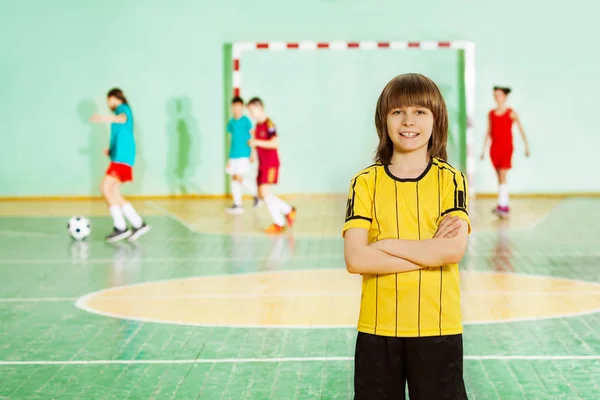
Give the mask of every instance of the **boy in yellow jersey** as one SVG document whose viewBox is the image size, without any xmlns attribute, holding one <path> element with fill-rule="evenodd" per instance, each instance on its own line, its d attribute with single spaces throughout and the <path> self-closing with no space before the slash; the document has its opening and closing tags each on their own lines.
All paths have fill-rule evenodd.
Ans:
<svg viewBox="0 0 600 400">
<path fill-rule="evenodd" d="M 355 399 L 404 399 L 406 383 L 411 399 L 467 399 L 463 377 L 462 319 L 460 308 L 459 270 L 458 264 L 465 252 L 470 226 L 468 214 L 467 183 L 463 174 L 445 161 L 448 123 L 447 110 L 442 95 L 433 81 L 421 74 L 404 74 L 392 79 L 383 90 L 378 100 L 375 119 L 379 141 L 375 164 L 361 171 L 351 180 L 344 228 L 344 254 L 348 272 L 363 276 L 361 303 L 355 354 Z"/>
</svg>

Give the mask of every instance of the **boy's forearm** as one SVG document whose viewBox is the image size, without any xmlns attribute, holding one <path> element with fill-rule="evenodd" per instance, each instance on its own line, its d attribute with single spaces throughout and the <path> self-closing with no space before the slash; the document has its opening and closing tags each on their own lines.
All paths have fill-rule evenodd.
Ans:
<svg viewBox="0 0 600 400">
<path fill-rule="evenodd" d="M 348 271 L 355 274 L 388 274 L 409 272 L 424 268 L 423 267 L 405 259 L 400 258 L 369 246 L 357 246 L 345 248 L 345 258 Z"/>
<path fill-rule="evenodd" d="M 122 124 L 126 122 L 126 118 L 123 113 L 118 115 L 106 115 L 102 116 L 102 118 L 104 122 L 113 123 L 120 123 Z"/>
<path fill-rule="evenodd" d="M 435 239 L 417 240 L 389 239 L 381 240 L 373 244 L 374 247 L 396 257 L 402 258 L 417 264 L 429 267 L 437 267 L 445 265 L 459 263 L 464 254 L 465 248 L 460 240 L 453 238 L 448 239 L 444 238 L 433 238 Z"/>
<path fill-rule="evenodd" d="M 267 149 L 275 149 L 278 147 L 276 143 L 270 140 L 255 140 L 254 145 L 254 147 L 259 147 Z"/>
</svg>

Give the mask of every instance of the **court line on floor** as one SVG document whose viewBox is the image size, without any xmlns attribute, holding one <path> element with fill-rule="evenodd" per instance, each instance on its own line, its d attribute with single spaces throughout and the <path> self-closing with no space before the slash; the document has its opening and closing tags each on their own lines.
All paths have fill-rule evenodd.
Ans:
<svg viewBox="0 0 600 400">
<path fill-rule="evenodd" d="M 115 258 L 91 258 L 87 259 L 74 257 L 75 258 L 53 259 L 0 259 L 0 265 L 40 265 L 69 264 L 75 261 L 78 263 L 97 264 L 104 264 L 114 262 Z M 200 257 L 166 258 L 156 258 L 150 257 L 144 258 L 140 258 L 140 261 L 147 263 L 184 262 L 203 261 L 201 262 L 228 261 L 257 261 L 272 260 L 271 256 L 266 255 L 255 257 Z M 529 257 L 534 256 L 574 258 L 581 257 L 600 257 L 600 252 L 595 252 L 583 253 L 579 252 L 571 254 L 563 252 L 557 253 L 533 252 L 520 252 L 515 256 L 525 256 Z M 278 258 L 279 261 L 308 260 L 318 259 L 319 260 L 343 260 L 343 253 L 335 254 L 295 255 Z M 470 257 L 476 257 L 480 258 L 503 254 L 500 252 L 487 252 L 470 255 Z"/>
<path fill-rule="evenodd" d="M 353 361 L 355 357 L 349 356 L 339 356 L 337 357 L 288 357 L 266 358 L 244 358 L 198 359 L 156 360 L 43 360 L 21 361 L 12 361 L 4 360 L 0 361 L 0 365 L 10 366 L 27 365 L 140 365 L 152 364 L 157 365 L 165 364 L 169 365 L 178 364 L 230 364 L 253 363 L 273 363 L 296 362 L 344 362 Z M 470 361 L 595 361 L 600 360 L 600 355 L 588 355 L 584 356 L 572 355 L 478 355 L 470 356 L 466 355 L 463 360 Z"/>
<path fill-rule="evenodd" d="M 159 205 L 152 201 L 145 201 L 146 205 L 160 212 L 165 216 L 174 220 L 182 225 L 191 232 L 204 235 L 232 236 L 247 237 L 265 237 L 264 233 L 260 231 L 240 232 L 220 232 L 208 230 L 203 230 L 196 228 L 196 226 L 187 222 L 182 218 L 171 212 L 167 209 Z M 318 232 L 302 232 L 294 233 L 294 237 L 311 238 L 338 238 L 340 237 L 338 233 L 325 234 L 317 231 Z"/>
<path fill-rule="evenodd" d="M 559 210 L 565 207 L 568 203 L 565 198 L 561 199 L 545 214 L 532 223 L 530 224 L 529 229 L 532 230 L 536 229 L 549 219 L 554 214 Z"/>
<path fill-rule="evenodd" d="M 44 303 L 55 302 L 69 302 L 74 301 L 78 298 L 72 297 L 29 297 L 31 298 L 25 297 L 15 297 L 13 298 L 7 297 L 3 298 L 0 298 L 0 303 L 13 303 L 40 302 Z"/>
<path fill-rule="evenodd" d="M 159 319 L 143 317 L 125 316 L 110 312 L 106 312 L 90 306 L 87 303 L 89 299 L 99 295 L 103 296 L 107 293 L 121 290 L 125 287 L 130 288 L 155 285 L 161 283 L 187 280 L 192 279 L 202 279 L 203 277 L 196 276 L 191 278 L 187 277 L 137 283 L 103 289 L 88 293 L 79 298 L 75 303 L 76 307 L 86 312 L 112 318 L 152 323 L 165 323 L 174 325 L 212 327 L 216 326 L 233 328 L 302 329 L 317 329 L 350 328 L 355 326 L 353 325 L 344 326 L 340 325 L 322 325 L 314 326 L 282 325 L 272 326 L 254 325 L 218 324 L 194 323 L 179 321 L 167 321 Z M 580 312 L 559 314 L 558 315 L 515 318 L 499 320 L 491 320 L 464 322 L 464 325 L 470 325 L 493 324 L 532 321 L 588 315 L 600 312 L 600 308 Z M 542 278 L 547 280 L 576 282 L 583 283 L 590 285 L 589 281 L 532 274 L 520 273 L 514 273 L 491 271 L 477 271 L 477 274 L 488 275 L 510 275 L 534 278 Z M 273 271 L 251 271 L 235 274 L 236 277 L 274 275 L 288 274 L 291 272 L 300 272 L 289 270 L 275 270 Z M 224 277 L 230 277 L 230 274 L 223 274 L 219 275 L 212 275 L 211 278 Z M 595 282 L 591 284 L 600 288 L 600 283 Z M 330 270 L 341 271 L 339 268 Z M 319 269 L 319 271 L 328 271 L 325 269 Z M 303 273 L 311 270 L 302 270 Z"/>
<path fill-rule="evenodd" d="M 178 295 L 149 295 L 145 296 L 133 295 L 102 297 L 95 300 L 97 301 L 103 301 L 146 300 L 204 299 L 214 299 L 257 298 L 288 297 L 357 297 L 361 294 L 358 292 L 281 292 L 279 293 L 245 293 L 241 294 L 229 293 L 196 294 Z M 575 297 L 582 296 L 600 296 L 600 290 L 598 291 L 566 291 L 544 292 L 522 292 L 500 291 L 461 291 L 461 294 L 467 294 L 479 296 L 493 295 L 502 296 L 520 296 L 535 297 L 564 296 L 566 295 Z M 79 297 L 0 297 L 0 303 L 39 302 L 69 302 L 78 300 Z"/>
<path fill-rule="evenodd" d="M 139 261 L 146 263 L 160 263 L 171 262 L 175 263 L 182 262 L 193 262 L 197 261 L 208 262 L 221 261 L 225 262 L 236 261 L 240 262 L 249 261 L 264 261 L 274 259 L 270 256 L 266 255 L 255 257 L 203 257 L 165 258 L 140 258 Z M 37 264 L 41 265 L 48 264 L 69 264 L 75 261 L 79 263 L 98 264 L 114 263 L 115 258 L 91 258 L 89 259 L 73 257 L 75 258 L 55 259 L 0 259 L 0 264 L 13 264 L 18 265 Z M 320 255 L 317 254 L 313 255 L 294 255 L 276 258 L 279 261 L 307 260 L 329 260 L 338 259 L 343 261 L 343 254 L 327 255 L 329 254 Z M 127 259 L 127 255 L 122 257 Z"/>
<path fill-rule="evenodd" d="M 62 236 L 55 233 L 38 232 L 28 231 L 0 231 L 0 235 L 2 236 L 25 237 L 55 237 Z"/>
<path fill-rule="evenodd" d="M 194 225 L 190 224 L 180 217 L 161 206 L 152 201 L 149 200 L 144 202 L 147 205 L 162 213 L 164 215 L 176 221 L 192 232 L 198 233 L 198 232 Z"/>
</svg>

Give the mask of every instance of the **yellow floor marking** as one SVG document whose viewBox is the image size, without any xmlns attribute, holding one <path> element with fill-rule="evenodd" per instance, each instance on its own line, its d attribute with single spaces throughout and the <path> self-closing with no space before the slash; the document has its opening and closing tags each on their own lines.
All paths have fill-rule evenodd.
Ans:
<svg viewBox="0 0 600 400">
<path fill-rule="evenodd" d="M 338 327 L 355 326 L 359 309 L 361 278 L 349 274 L 344 270 L 304 270 L 200 277 L 140 284 L 113 288 L 89 294 L 78 301 L 78 306 L 90 312 L 122 318 L 169 323 L 214 326 L 297 327 Z M 600 309 L 600 284 L 551 277 L 501 273 L 465 271 L 461 273 L 463 313 L 464 323 L 486 323 L 557 317 L 593 312 Z"/>
</svg>

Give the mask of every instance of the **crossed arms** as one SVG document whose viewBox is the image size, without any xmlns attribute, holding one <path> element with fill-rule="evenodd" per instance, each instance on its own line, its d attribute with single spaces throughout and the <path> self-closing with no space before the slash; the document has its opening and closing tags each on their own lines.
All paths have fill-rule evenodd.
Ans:
<svg viewBox="0 0 600 400">
<path fill-rule="evenodd" d="M 440 224 L 436 233 L 432 239 L 419 240 L 387 239 L 368 244 L 368 230 L 361 228 L 351 228 L 346 231 L 344 237 L 344 253 L 347 270 L 354 274 L 387 274 L 407 272 L 429 267 L 439 267 L 444 265 L 458 263 L 462 258 L 466 249 L 468 233 L 468 224 L 465 220 L 455 216 L 447 215 Z"/>
</svg>

